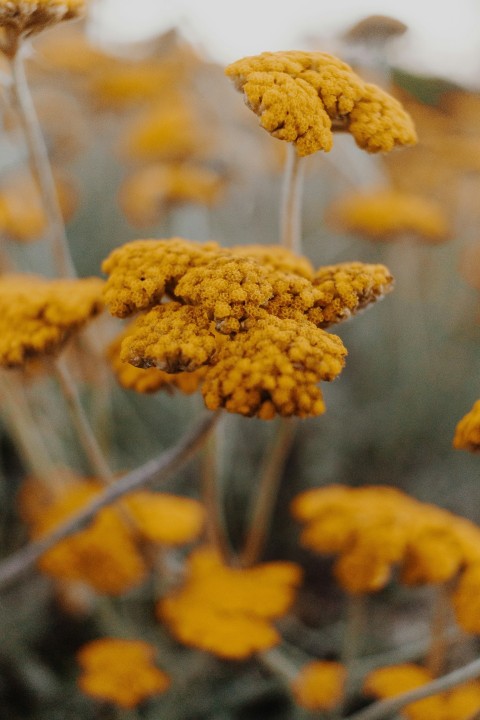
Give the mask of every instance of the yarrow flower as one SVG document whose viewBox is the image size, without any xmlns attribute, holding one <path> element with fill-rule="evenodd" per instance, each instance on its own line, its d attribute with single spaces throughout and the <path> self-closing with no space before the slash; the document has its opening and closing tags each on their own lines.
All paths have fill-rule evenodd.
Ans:
<svg viewBox="0 0 480 720">
<path fill-rule="evenodd" d="M 95 699 L 109 702 L 122 708 L 134 708 L 149 697 L 165 692 L 171 683 L 169 677 L 154 664 L 155 650 L 154 646 L 144 641 L 112 638 L 107 637 L 92 641 L 81 647 L 76 657 L 83 671 L 78 679 L 78 685 L 85 694 Z"/>
<path fill-rule="evenodd" d="M 157 608 L 158 618 L 165 622 L 174 636 L 183 644 L 211 652 L 220 657 L 241 660 L 249 657 L 256 652 L 272 647 L 280 642 L 280 637 L 272 622 L 286 613 L 294 600 L 296 588 L 301 581 L 301 569 L 292 562 L 272 562 L 245 569 L 233 568 L 224 565 L 215 550 L 205 547 L 194 550 L 188 561 L 188 575 L 184 585 L 159 601 Z"/>
<path fill-rule="evenodd" d="M 303 666 L 291 685 L 293 695 L 297 704 L 311 711 L 330 711 L 341 701 L 346 675 L 346 667 L 340 663 L 332 661 L 313 661 Z"/>
<path fill-rule="evenodd" d="M 475 453 L 480 452 L 480 399 L 474 403 L 472 408 L 458 423 L 456 427 L 453 442 L 453 448 L 465 450 Z"/>
<path fill-rule="evenodd" d="M 20 39 L 40 32 L 44 29 L 63 21 L 80 17 L 85 12 L 85 0 L 0 0 L 0 26 L 5 32 L 1 39 L 0 50 L 9 57 L 13 57 L 16 53 Z"/>
<path fill-rule="evenodd" d="M 92 318 L 103 310 L 102 291 L 104 283 L 100 278 L 49 280 L 38 275 L 17 275 L 3 275 L 0 279 L 0 366 L 8 368 L 24 367 L 30 360 L 43 356 L 58 353 L 73 334 L 79 330 Z"/>
<path fill-rule="evenodd" d="M 282 52 L 265 52 L 257 56 L 246 57 L 231 64 L 226 69 L 226 73 L 235 83 L 237 89 L 243 92 L 247 104 L 260 118 L 260 125 L 275 137 L 294 144 L 299 156 L 305 156 L 321 150 L 329 152 L 333 143 L 333 130 L 349 131 L 359 146 L 369 152 L 387 152 L 398 146 L 415 144 L 417 138 L 412 120 L 398 101 L 375 85 L 364 82 L 348 65 L 330 54 L 319 52 L 286 51 Z"/>
<path fill-rule="evenodd" d="M 335 576 L 342 588 L 353 595 L 377 591 L 389 582 L 393 565 L 400 566 L 400 581 L 409 585 L 446 582 L 467 568 L 478 563 L 480 558 L 480 529 L 472 523 L 434 506 L 421 503 L 393 488 L 378 486 L 357 488 L 336 485 L 310 490 L 299 495 L 293 502 L 292 509 L 295 517 L 306 524 L 300 539 L 301 544 L 323 554 L 338 554 L 334 567 Z"/>
<path fill-rule="evenodd" d="M 333 225 L 349 232 L 357 233 L 373 240 L 384 241 L 392 240 L 404 236 L 411 236 L 415 239 L 434 244 L 443 242 L 448 239 L 449 231 L 447 218 L 441 206 L 433 200 L 414 194 L 391 190 L 380 189 L 367 192 L 355 193 L 336 202 L 330 210 L 330 219 Z"/>
</svg>

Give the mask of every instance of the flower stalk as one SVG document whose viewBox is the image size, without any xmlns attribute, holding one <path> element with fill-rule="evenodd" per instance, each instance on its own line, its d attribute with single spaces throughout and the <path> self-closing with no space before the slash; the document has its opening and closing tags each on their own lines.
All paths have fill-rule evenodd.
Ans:
<svg viewBox="0 0 480 720">
<path fill-rule="evenodd" d="M 287 148 L 287 155 L 283 181 L 280 222 L 280 244 L 297 254 L 301 254 L 302 248 L 301 225 L 301 217 L 304 163 L 301 162 L 302 158 L 297 153 L 295 146 L 291 142 Z"/>
</svg>

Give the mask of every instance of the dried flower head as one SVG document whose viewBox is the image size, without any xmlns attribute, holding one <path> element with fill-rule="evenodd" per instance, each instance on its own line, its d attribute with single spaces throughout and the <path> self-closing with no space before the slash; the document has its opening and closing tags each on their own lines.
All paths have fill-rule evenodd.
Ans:
<svg viewBox="0 0 480 720">
<path fill-rule="evenodd" d="M 170 373 L 165 372 L 155 367 L 149 368 L 138 368 L 127 362 L 122 361 L 120 356 L 121 344 L 127 333 L 122 333 L 107 347 L 107 355 L 112 369 L 119 383 L 123 388 L 146 394 L 164 390 L 171 393 L 176 389 L 185 394 L 190 395 L 197 391 L 204 377 L 206 367 L 202 367 L 195 371 L 190 372 Z"/>
<path fill-rule="evenodd" d="M 40 32 L 46 28 L 63 21 L 78 18 L 85 12 L 85 0 L 0 0 L 0 27 L 5 30 L 0 47 L 1 51 L 8 57 L 12 57 L 16 54 L 20 38 L 29 36 Z"/>
<path fill-rule="evenodd" d="M 58 353 L 71 336 L 102 310 L 103 306 L 102 297 L 103 281 L 98 278 L 90 278 L 70 280 L 48 280 L 42 277 L 30 275 L 5 275 L 0 278 L 0 366 L 12 368 L 24 366 L 29 360 L 45 355 Z"/>
<path fill-rule="evenodd" d="M 149 697 L 162 693 L 168 688 L 170 681 L 167 675 L 154 665 L 155 647 L 145 641 L 110 638 L 102 638 L 88 643 L 79 650 L 77 658 L 83 672 L 78 679 L 78 685 L 85 694 L 95 699 L 109 702 L 122 708 L 133 708 Z"/>
<path fill-rule="evenodd" d="M 129 176 L 122 184 L 119 195 L 119 202 L 126 217 L 131 224 L 137 227 L 145 227 L 153 224 L 159 220 L 167 209 L 175 205 L 190 203 L 200 204 L 209 207 L 216 203 L 220 198 L 224 185 L 222 177 L 212 169 L 196 164 L 186 162 L 182 163 L 156 164 L 139 169 Z"/>
<path fill-rule="evenodd" d="M 286 614 L 294 599 L 296 590 L 301 578 L 301 570 L 296 564 L 285 562 L 272 562 L 245 569 L 231 568 L 222 564 L 216 552 L 208 548 L 200 548 L 191 555 L 188 561 L 189 572 L 185 585 L 159 601 L 157 608 L 158 617 L 165 622 L 174 636 L 183 644 L 209 651 L 223 658 L 243 660 L 256 652 L 270 648 L 279 642 L 280 637 L 271 621 Z"/>
<path fill-rule="evenodd" d="M 341 701 L 346 675 L 346 669 L 341 663 L 330 661 L 312 661 L 301 668 L 299 673 L 291 685 L 293 695 L 297 704 L 311 711 L 330 711 Z"/>
<path fill-rule="evenodd" d="M 472 408 L 458 423 L 456 427 L 453 442 L 453 448 L 465 450 L 475 453 L 480 452 L 480 399 L 474 403 Z"/>
<path fill-rule="evenodd" d="M 274 53 L 266 52 L 256 56 L 247 57 L 233 63 L 226 68 L 226 73 L 235 83 L 238 90 L 243 91 L 248 106 L 259 116 L 262 127 L 275 137 L 295 144 L 298 155 L 305 156 L 320 150 L 330 151 L 333 141 L 332 130 L 345 130 L 351 133 L 358 145 L 369 152 L 387 152 L 398 146 L 415 144 L 416 135 L 412 120 L 398 101 L 376 86 L 365 83 L 349 66 L 330 54 L 317 52 L 287 51 Z"/>
<path fill-rule="evenodd" d="M 245 331 L 223 345 L 219 351 L 215 364 L 207 371 L 202 388 L 205 404 L 211 409 L 225 408 L 229 411 L 248 416 L 257 415 L 264 419 L 271 419 L 276 413 L 287 417 L 293 415 L 304 417 L 318 415 L 324 412 L 325 408 L 318 383 L 323 380 L 329 381 L 334 379 L 342 369 L 346 352 L 340 339 L 319 329 L 307 321 L 279 319 L 265 313 L 260 317 L 245 323 Z"/>
<path fill-rule="evenodd" d="M 359 262 L 349 262 L 341 264 L 321 267 L 315 274 L 312 281 L 313 285 L 320 293 L 320 298 L 316 300 L 314 308 L 307 313 L 307 317 L 319 327 L 325 328 L 343 321 L 358 313 L 393 290 L 393 278 L 386 266 L 379 264 L 367 264 Z"/>
<path fill-rule="evenodd" d="M 160 303 L 165 294 L 171 290 L 188 269 L 206 264 L 220 252 L 216 243 L 199 244 L 178 238 L 167 240 L 139 240 L 128 243 L 114 250 L 102 265 L 102 270 L 109 275 L 105 288 L 105 302 L 113 316 L 124 317 L 137 311 L 150 308 Z"/>
<path fill-rule="evenodd" d="M 330 215 L 332 223 L 341 229 L 360 234 L 372 240 L 388 240 L 407 235 L 431 243 L 439 243 L 445 241 L 449 235 L 448 220 L 441 206 L 436 202 L 418 195 L 391 190 L 380 189 L 368 192 L 356 193 L 339 201 L 331 208 Z"/>
</svg>

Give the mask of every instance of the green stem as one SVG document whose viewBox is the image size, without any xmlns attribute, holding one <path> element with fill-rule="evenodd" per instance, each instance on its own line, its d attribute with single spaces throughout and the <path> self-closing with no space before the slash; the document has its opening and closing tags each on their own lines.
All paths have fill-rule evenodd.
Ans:
<svg viewBox="0 0 480 720">
<path fill-rule="evenodd" d="M 298 156 L 294 145 L 290 143 L 287 149 L 287 157 L 284 175 L 282 194 L 280 225 L 280 244 L 294 252 L 301 255 L 302 238 L 301 240 L 301 203 L 303 183 L 303 171 L 304 163 L 301 163 L 302 158 Z"/>
<path fill-rule="evenodd" d="M 210 435 L 205 444 L 202 452 L 201 461 L 202 496 L 206 511 L 206 524 L 207 538 L 210 544 L 217 549 L 226 565 L 232 562 L 232 550 L 229 540 L 220 492 L 217 461 L 218 439 L 217 427 Z"/>
<path fill-rule="evenodd" d="M 296 424 L 293 419 L 280 418 L 271 446 L 266 454 L 263 468 L 261 472 L 259 488 L 253 503 L 250 514 L 250 520 L 246 539 L 241 557 L 241 563 L 245 567 L 255 564 L 261 556 L 267 539 L 284 467 L 295 438 Z"/>
<path fill-rule="evenodd" d="M 346 672 L 346 677 L 343 690 L 343 696 L 336 711 L 336 716 L 339 717 L 343 714 L 343 710 L 353 685 L 354 675 L 354 670 L 362 649 L 362 644 L 367 622 L 367 595 L 347 595 L 346 624 L 340 661 L 345 666 Z"/>
<path fill-rule="evenodd" d="M 49 227 L 53 258 L 58 275 L 65 277 L 75 277 L 75 272 L 68 246 L 65 229 L 47 149 L 27 81 L 23 60 L 22 45 L 10 60 L 13 83 L 12 88 L 13 97 L 24 133 L 28 151 L 31 170 L 40 192 Z"/>
<path fill-rule="evenodd" d="M 282 650 L 280 647 L 275 647 L 257 654 L 257 657 L 265 666 L 288 683 L 290 683 L 294 681 L 298 675 L 299 669 Z"/>
</svg>

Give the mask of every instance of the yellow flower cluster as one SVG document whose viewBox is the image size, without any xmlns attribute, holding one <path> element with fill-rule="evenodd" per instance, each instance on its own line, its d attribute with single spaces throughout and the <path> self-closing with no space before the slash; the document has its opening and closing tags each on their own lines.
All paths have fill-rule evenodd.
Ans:
<svg viewBox="0 0 480 720">
<path fill-rule="evenodd" d="M 403 236 L 409 236 L 431 243 L 439 243 L 445 241 L 449 235 L 448 220 L 440 204 L 433 200 L 425 198 L 419 195 L 392 190 L 379 189 L 372 191 L 353 194 L 336 203 L 331 209 L 330 216 L 332 223 L 341 229 L 360 234 L 372 240 L 390 240 Z"/>
<path fill-rule="evenodd" d="M 149 165 L 136 171 L 125 180 L 121 186 L 119 198 L 120 204 L 126 217 L 131 224 L 137 227 L 145 227 L 153 224 L 159 220 L 166 209 L 175 204 L 195 203 L 210 206 L 217 202 L 223 188 L 223 182 L 221 176 L 212 169 L 196 164 L 184 162 L 180 163 L 170 163 Z"/>
<path fill-rule="evenodd" d="M 284 52 L 266 52 L 256 56 L 247 57 L 230 64 L 226 69 L 226 73 L 235 83 L 238 90 L 243 91 L 248 106 L 259 116 L 262 127 L 275 137 L 295 144 L 298 155 L 304 156 L 323 150 L 329 152 L 333 143 L 332 131 L 343 130 L 350 132 L 359 146 L 369 152 L 387 152 L 398 146 L 415 144 L 417 138 L 412 120 L 398 101 L 375 85 L 366 83 L 345 63 L 330 54 L 319 52 L 288 51 Z"/>
<path fill-rule="evenodd" d="M 204 515 L 202 506 L 196 500 L 165 494 L 142 491 L 127 496 L 122 502 L 100 510 L 89 527 L 63 540 L 42 556 L 39 565 L 42 571 L 58 579 L 84 582 L 101 593 L 118 595 L 143 581 L 148 569 L 137 545 L 137 539 L 171 546 L 187 543 L 199 536 L 203 526 Z M 36 506 L 28 499 L 36 487 L 27 483 L 20 498 L 22 515 L 30 525 L 32 537 L 41 537 L 55 528 L 95 498 L 102 491 L 102 486 L 96 481 L 76 480 L 68 484 L 60 495 Z M 126 523 L 126 514 L 132 522 Z"/>
<path fill-rule="evenodd" d="M 119 383 L 123 388 L 146 394 L 156 392 L 161 389 L 171 392 L 177 389 L 181 392 L 188 395 L 197 391 L 201 383 L 207 367 L 202 367 L 193 372 L 167 373 L 155 367 L 149 368 L 138 368 L 131 364 L 121 360 L 120 351 L 121 345 L 126 333 L 122 333 L 108 346 L 107 355 L 112 369 Z"/>
<path fill-rule="evenodd" d="M 225 407 L 228 411 L 268 419 L 278 413 L 284 416 L 297 415 L 303 417 L 320 414 L 325 410 L 318 384 L 322 381 L 331 381 L 341 372 L 346 351 L 338 336 L 325 333 L 321 326 L 341 321 L 380 297 L 391 288 L 392 279 L 385 267 L 355 263 L 317 276 L 307 261 L 281 247 L 275 260 L 275 248 L 244 247 L 238 255 L 236 249 L 221 249 L 211 243 L 203 245 L 176 238 L 172 240 L 145 240 L 133 242 L 115 250 L 102 266 L 110 276 L 106 283 L 105 298 L 113 314 L 122 317 L 137 310 L 150 310 L 136 320 L 123 338 L 120 360 L 140 368 L 158 368 L 169 373 L 195 372 L 206 365 L 202 389 L 207 407 L 214 409 Z M 169 302 L 162 302 L 165 295 L 174 299 Z"/>
<path fill-rule="evenodd" d="M 170 683 L 168 676 L 154 665 L 155 647 L 145 641 L 110 638 L 103 638 L 90 642 L 82 647 L 77 654 L 77 659 L 82 669 L 82 673 L 78 679 L 78 685 L 85 694 L 95 699 L 112 703 L 122 708 L 134 708 L 147 698 L 165 691 Z"/>
<path fill-rule="evenodd" d="M 335 485 L 307 491 L 295 499 L 292 508 L 295 517 L 306 524 L 301 536 L 301 544 L 320 553 L 338 555 L 334 568 L 335 575 L 340 585 L 349 593 L 358 594 L 377 591 L 389 582 L 393 565 L 400 565 L 400 581 L 409 585 L 444 582 L 480 563 L 480 529 L 472 523 L 435 506 L 421 503 L 393 488 L 378 486 L 356 488 Z"/>
<path fill-rule="evenodd" d="M 183 644 L 209 651 L 220 657 L 241 660 L 249 657 L 256 652 L 270 648 L 281 640 L 271 621 L 286 614 L 294 599 L 295 591 L 301 579 L 301 570 L 297 565 L 287 562 L 270 562 L 246 569 L 231 568 L 223 564 L 215 551 L 209 548 L 200 548 L 192 553 L 188 561 L 188 578 L 182 587 L 159 601 L 157 608 L 158 617 L 166 623 L 175 637 Z"/>
<path fill-rule="evenodd" d="M 0 279 L 0 366 L 11 368 L 24 366 L 28 361 L 43 355 L 57 353 L 74 332 L 80 328 L 103 309 L 102 292 L 104 282 L 98 278 L 90 278 L 70 280 L 48 280 L 40 276 L 28 275 L 3 275 Z"/>
<path fill-rule="evenodd" d="M 80 17 L 85 9 L 85 0 L 0 0 L 0 28 L 4 28 L 6 32 L 0 44 L 0 50 L 10 57 L 14 56 L 17 50 L 19 37 L 27 37 L 59 22 Z"/>
<path fill-rule="evenodd" d="M 458 423 L 456 427 L 453 442 L 453 446 L 457 449 L 465 450 L 476 453 L 480 451 L 480 399 L 474 403 L 472 408 Z"/>
<path fill-rule="evenodd" d="M 341 701 L 346 675 L 346 669 L 341 663 L 330 661 L 312 661 L 302 668 L 290 687 L 297 704 L 311 711 L 330 711 Z"/>
<path fill-rule="evenodd" d="M 469 720 L 480 710 L 480 681 L 473 681 L 459 685 L 451 690 L 443 692 L 415 702 L 408 705 L 402 709 L 401 714 L 410 720 L 425 720 L 431 718 L 437 720 Z M 397 695 L 421 687 L 435 678 L 428 670 L 421 666 L 413 664 L 404 664 L 380 668 L 370 673 L 367 677 L 364 684 L 364 693 L 382 699 L 391 698 Z"/>
</svg>

